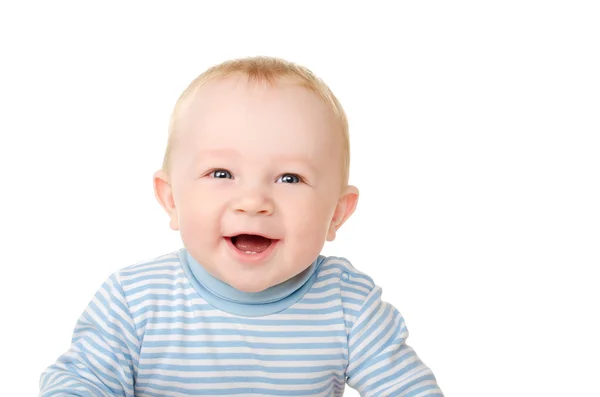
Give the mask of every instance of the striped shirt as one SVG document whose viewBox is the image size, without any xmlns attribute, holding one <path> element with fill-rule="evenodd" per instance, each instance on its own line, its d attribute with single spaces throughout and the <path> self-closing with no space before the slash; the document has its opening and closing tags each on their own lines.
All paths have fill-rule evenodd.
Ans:
<svg viewBox="0 0 600 397">
<path fill-rule="evenodd" d="M 342 396 L 346 383 L 364 396 L 443 396 L 432 372 L 406 343 L 408 332 L 401 314 L 391 305 L 381 300 L 381 289 L 367 276 L 354 268 L 345 258 L 320 256 L 308 270 L 289 284 L 270 293 L 277 296 L 257 302 L 245 302 L 229 297 L 217 288 L 214 280 L 183 250 L 128 267 L 111 275 L 97 292 L 76 324 L 70 349 L 42 373 L 40 381 L 40 396 L 121 396 L 125 397 L 251 396 Z"/>
</svg>

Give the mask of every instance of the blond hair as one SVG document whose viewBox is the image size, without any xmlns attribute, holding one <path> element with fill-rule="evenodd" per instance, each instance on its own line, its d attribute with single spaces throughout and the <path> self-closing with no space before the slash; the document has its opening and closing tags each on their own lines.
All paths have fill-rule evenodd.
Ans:
<svg viewBox="0 0 600 397">
<path fill-rule="evenodd" d="M 327 85 L 311 71 L 305 67 L 279 58 L 259 56 L 230 60 L 214 66 L 208 69 L 192 81 L 179 97 L 176 103 L 170 119 L 168 141 L 163 161 L 163 169 L 168 175 L 170 166 L 170 158 L 171 150 L 174 144 L 174 138 L 180 117 L 191 103 L 200 87 L 212 80 L 223 78 L 236 74 L 242 74 L 247 76 L 249 81 L 258 82 L 263 82 L 267 84 L 274 84 L 280 79 L 288 78 L 315 93 L 330 107 L 340 124 L 342 136 L 342 154 L 343 168 L 342 182 L 344 186 L 348 185 L 350 157 L 349 128 L 346 115 L 339 101 Z"/>
</svg>

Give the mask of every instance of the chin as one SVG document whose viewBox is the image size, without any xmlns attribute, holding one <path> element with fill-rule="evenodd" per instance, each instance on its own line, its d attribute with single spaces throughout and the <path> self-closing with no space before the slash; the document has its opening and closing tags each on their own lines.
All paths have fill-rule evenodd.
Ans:
<svg viewBox="0 0 600 397">
<path fill-rule="evenodd" d="M 236 289 L 242 292 L 249 293 L 258 293 L 263 291 L 267 289 L 269 287 L 265 288 L 257 287 L 250 286 L 248 287 L 236 287 Z"/>
<path fill-rule="evenodd" d="M 231 284 L 232 287 L 239 291 L 247 293 L 256 293 L 261 292 L 269 288 L 269 286 L 241 283 L 239 284 Z"/>
<path fill-rule="evenodd" d="M 251 280 L 231 280 L 229 285 L 239 291 L 247 293 L 254 293 L 261 292 L 267 289 L 273 285 L 266 283 L 262 280 L 259 282 L 251 282 Z"/>
</svg>

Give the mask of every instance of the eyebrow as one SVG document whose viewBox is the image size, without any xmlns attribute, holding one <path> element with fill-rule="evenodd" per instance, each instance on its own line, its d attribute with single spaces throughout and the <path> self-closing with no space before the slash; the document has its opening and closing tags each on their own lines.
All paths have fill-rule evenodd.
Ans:
<svg viewBox="0 0 600 397">
<path fill-rule="evenodd" d="M 276 160 L 283 162 L 291 164 L 297 164 L 301 166 L 305 166 L 312 174 L 317 174 L 318 169 L 313 165 L 307 159 L 303 157 L 291 157 L 281 156 Z"/>
<path fill-rule="evenodd" d="M 227 157 L 231 158 L 240 156 L 239 152 L 233 149 L 226 149 L 217 149 L 205 150 L 200 152 L 195 155 L 194 164 L 202 160 L 202 158 L 209 157 Z M 307 157 L 303 156 L 291 156 L 281 155 L 276 157 L 275 161 L 279 162 L 288 163 L 293 163 L 305 166 L 307 168 L 313 173 L 317 173 L 317 168 L 313 165 L 311 163 Z"/>
<path fill-rule="evenodd" d="M 213 149 L 209 150 L 206 150 L 198 152 L 195 157 L 197 158 L 201 158 L 205 156 L 212 156 L 216 157 L 220 156 L 231 157 L 239 156 L 239 153 L 233 149 Z"/>
</svg>

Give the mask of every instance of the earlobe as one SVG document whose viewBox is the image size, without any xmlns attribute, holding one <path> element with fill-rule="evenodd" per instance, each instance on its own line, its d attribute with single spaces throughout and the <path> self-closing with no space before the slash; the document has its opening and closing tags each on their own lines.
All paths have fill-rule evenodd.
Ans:
<svg viewBox="0 0 600 397">
<path fill-rule="evenodd" d="M 359 191 L 355 186 L 348 186 L 345 191 L 339 199 L 332 219 L 330 225 L 327 236 L 327 241 L 332 241 L 335 239 L 337 230 L 343 225 L 354 212 L 358 203 Z"/>
<path fill-rule="evenodd" d="M 178 218 L 172 190 L 167 173 L 162 170 L 158 170 L 154 175 L 153 183 L 154 187 L 155 197 L 159 203 L 170 217 L 170 227 L 174 230 L 179 230 Z"/>
</svg>

